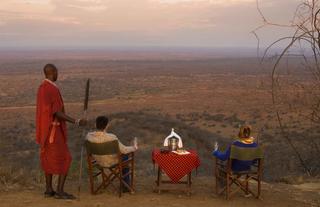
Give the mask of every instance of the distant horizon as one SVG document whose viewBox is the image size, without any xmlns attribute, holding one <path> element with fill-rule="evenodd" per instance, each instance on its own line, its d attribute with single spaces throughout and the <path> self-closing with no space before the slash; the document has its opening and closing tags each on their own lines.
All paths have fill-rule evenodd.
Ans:
<svg viewBox="0 0 320 207">
<path fill-rule="evenodd" d="M 106 47 L 108 46 L 96 47 L 95 46 L 89 47 L 78 46 L 68 47 L 69 46 L 63 47 L 54 47 L 50 46 L 46 47 L 0 47 L 0 51 L 44 51 L 42 50 L 49 51 L 75 51 L 73 50 L 80 51 L 135 51 L 156 50 L 154 51 L 161 50 L 174 50 L 172 51 L 181 50 L 216 50 L 234 50 L 234 49 L 238 50 L 242 49 L 247 50 L 256 50 L 257 48 L 258 47 L 249 46 L 245 47 L 245 46 L 194 46 L 183 46 L 185 45 L 177 46 L 169 46 L 157 45 L 153 45 L 151 46 L 114 46 Z"/>
<path fill-rule="evenodd" d="M 205 59 L 228 58 L 257 58 L 257 48 L 251 47 L 177 47 L 152 46 L 152 47 L 108 47 L 93 48 L 95 47 L 87 48 L 83 47 L 65 48 L 0 48 L 0 59 L 10 59 L 18 57 L 26 59 L 31 58 L 31 59 L 52 58 L 72 58 L 74 59 L 79 58 L 110 59 L 170 59 L 174 60 L 195 59 Z M 260 48 L 260 55 L 265 49 Z M 278 51 L 272 50 L 273 53 Z"/>
<path fill-rule="evenodd" d="M 111 47 L 109 48 L 43 48 L 29 49 L 25 48 L 23 49 L 19 48 L 13 49 L 0 49 L 0 60 L 8 60 L 12 61 L 21 60 L 57 60 L 61 59 L 70 60 L 99 60 L 122 61 L 143 61 L 141 60 L 152 61 L 162 60 L 167 61 L 187 61 L 192 60 L 199 61 L 203 61 L 215 59 L 237 59 L 254 58 L 258 60 L 263 56 L 265 49 L 261 47 L 258 54 L 257 52 L 257 48 L 249 47 L 169 47 Z M 281 48 L 274 48 L 265 56 L 268 58 L 281 54 Z M 296 58 L 302 57 L 300 51 L 290 51 L 285 57 Z M 312 53 L 304 51 L 304 56 L 312 58 Z"/>
</svg>

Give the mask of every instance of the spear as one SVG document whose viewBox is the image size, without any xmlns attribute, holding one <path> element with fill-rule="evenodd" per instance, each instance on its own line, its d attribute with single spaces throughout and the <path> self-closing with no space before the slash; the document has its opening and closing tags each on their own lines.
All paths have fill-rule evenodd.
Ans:
<svg viewBox="0 0 320 207">
<path fill-rule="evenodd" d="M 86 119 L 87 119 L 87 114 L 89 98 L 89 97 L 90 79 L 87 79 L 85 93 L 84 103 L 83 114 L 83 118 Z M 83 156 L 84 147 L 84 143 L 82 143 L 81 148 L 80 161 L 79 174 L 78 191 L 78 198 L 80 201 L 80 192 L 81 188 L 82 174 Z M 86 129 L 84 127 L 82 130 L 81 138 L 80 136 L 81 142 L 84 138 L 86 133 Z"/>
</svg>

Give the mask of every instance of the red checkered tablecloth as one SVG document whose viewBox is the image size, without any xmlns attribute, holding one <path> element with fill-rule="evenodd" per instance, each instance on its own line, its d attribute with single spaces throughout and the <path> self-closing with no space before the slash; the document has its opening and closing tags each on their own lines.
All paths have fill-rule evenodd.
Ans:
<svg viewBox="0 0 320 207">
<path fill-rule="evenodd" d="M 152 158 L 153 162 L 159 166 L 167 175 L 172 181 L 172 182 L 177 183 L 182 178 L 186 175 L 190 173 L 193 169 L 198 168 L 200 165 L 200 160 L 198 155 L 196 151 L 192 150 L 187 150 L 191 153 L 190 154 L 184 155 L 179 155 L 172 152 L 166 153 L 161 153 L 159 149 L 154 149 L 152 153 Z"/>
</svg>

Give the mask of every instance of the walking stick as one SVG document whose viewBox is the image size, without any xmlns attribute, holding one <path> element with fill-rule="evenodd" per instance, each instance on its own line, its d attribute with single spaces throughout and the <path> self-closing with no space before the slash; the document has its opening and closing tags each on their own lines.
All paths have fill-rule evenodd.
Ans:
<svg viewBox="0 0 320 207">
<path fill-rule="evenodd" d="M 85 136 L 86 130 L 84 127 L 82 130 L 81 136 L 80 138 L 82 143 L 81 146 L 80 162 L 79 173 L 78 191 L 78 200 L 80 200 L 81 180 L 82 182 L 82 170 L 83 158 L 84 144 L 83 139 Z M 90 79 L 87 79 L 85 93 L 84 105 L 83 118 L 87 119 L 87 113 L 89 97 Z"/>
</svg>

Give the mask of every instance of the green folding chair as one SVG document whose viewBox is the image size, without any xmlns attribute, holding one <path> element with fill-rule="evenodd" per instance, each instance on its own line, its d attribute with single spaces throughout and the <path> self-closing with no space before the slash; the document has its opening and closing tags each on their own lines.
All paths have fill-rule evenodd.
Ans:
<svg viewBox="0 0 320 207">
<path fill-rule="evenodd" d="M 129 159 L 123 160 L 123 158 L 125 155 L 120 152 L 119 148 L 119 144 L 117 140 L 101 143 L 93 143 L 86 140 L 85 144 L 87 153 L 88 172 L 90 185 L 90 190 L 91 194 L 96 194 L 100 189 L 104 189 L 112 185 L 114 189 L 118 191 L 120 198 L 122 194 L 123 187 L 127 188 L 130 192 L 134 192 L 133 182 L 134 172 L 134 152 L 127 154 L 128 158 Z M 93 156 L 94 155 L 116 155 L 118 158 L 118 163 L 109 167 L 103 167 L 97 163 Z M 123 179 L 130 174 L 131 180 L 130 184 L 127 184 Z M 117 189 L 113 183 L 114 179 L 119 181 L 119 188 Z M 95 180 L 99 180 L 100 175 L 102 182 L 96 186 Z M 127 168 L 130 170 L 125 174 L 123 174 L 122 169 Z"/>
<path fill-rule="evenodd" d="M 225 192 L 226 198 L 229 201 L 230 197 L 240 190 L 244 191 L 246 195 L 251 195 L 257 198 L 260 198 L 261 192 L 261 181 L 263 173 L 263 151 L 261 147 L 251 148 L 247 148 L 231 145 L 230 158 L 226 161 L 222 161 L 215 157 L 215 168 L 216 188 L 216 192 L 219 196 Z M 234 160 L 247 161 L 256 161 L 251 166 L 250 170 L 246 171 L 232 171 L 232 163 Z M 249 185 L 250 181 L 257 182 L 256 191 L 255 193 Z M 232 189 L 233 184 L 239 188 L 233 190 Z"/>
</svg>

